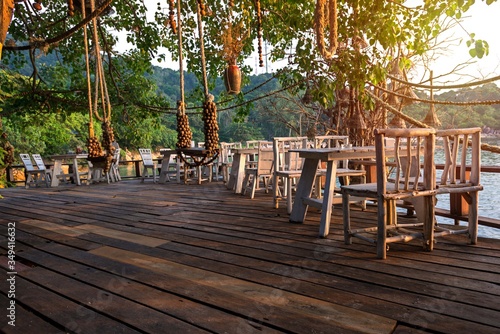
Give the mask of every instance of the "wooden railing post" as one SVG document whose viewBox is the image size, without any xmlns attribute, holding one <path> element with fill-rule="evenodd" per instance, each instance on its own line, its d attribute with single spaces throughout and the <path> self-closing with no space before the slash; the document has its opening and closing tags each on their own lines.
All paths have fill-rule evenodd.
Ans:
<svg viewBox="0 0 500 334">
<path fill-rule="evenodd" d="M 467 202 L 463 196 L 459 193 L 451 193 L 450 196 L 450 214 L 456 216 L 463 216 L 468 215 L 469 211 L 469 206 Z M 460 166 L 457 166 L 456 170 L 456 174 L 455 174 L 457 178 L 460 178 Z M 469 179 L 470 174 L 470 170 L 466 170 L 466 178 Z M 455 223 L 458 224 L 458 220 L 456 218 Z"/>
</svg>

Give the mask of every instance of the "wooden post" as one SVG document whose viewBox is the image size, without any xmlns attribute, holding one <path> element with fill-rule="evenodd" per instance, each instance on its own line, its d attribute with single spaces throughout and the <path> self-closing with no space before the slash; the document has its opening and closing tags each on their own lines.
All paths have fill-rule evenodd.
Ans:
<svg viewBox="0 0 500 334">
<path fill-rule="evenodd" d="M 469 211 L 469 206 L 467 202 L 464 198 L 461 193 L 454 193 L 456 194 L 451 193 L 450 196 L 450 214 L 454 216 L 463 216 L 468 215 Z M 457 166 L 456 171 L 456 177 L 458 178 L 460 177 L 460 173 L 461 171 L 459 166 Z M 466 178 L 469 179 L 470 174 L 470 170 L 466 170 Z M 459 220 L 455 218 L 455 224 L 458 224 Z"/>
</svg>

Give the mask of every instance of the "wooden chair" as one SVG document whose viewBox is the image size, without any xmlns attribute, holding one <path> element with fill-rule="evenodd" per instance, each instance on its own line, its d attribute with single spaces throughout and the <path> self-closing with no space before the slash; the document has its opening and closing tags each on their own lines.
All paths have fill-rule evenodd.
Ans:
<svg viewBox="0 0 500 334">
<path fill-rule="evenodd" d="M 278 209 L 280 199 L 286 199 L 287 207 L 287 212 L 291 214 L 293 202 L 293 192 L 297 181 L 301 176 L 303 161 L 298 152 L 288 152 L 292 149 L 300 149 L 307 148 L 307 137 L 275 137 L 273 140 L 273 147 L 275 167 L 273 174 L 273 183 L 272 181 L 274 205 Z"/>
<path fill-rule="evenodd" d="M 273 150 L 269 145 L 270 142 L 262 141 L 258 148 L 256 167 L 249 167 L 245 168 L 245 176 L 243 182 L 243 195 L 247 194 L 246 193 L 247 189 L 250 189 L 250 198 L 253 199 L 256 191 L 259 187 L 260 180 L 262 179 L 264 184 L 265 192 L 268 193 L 269 189 L 269 182 L 273 174 L 274 162 Z"/>
<path fill-rule="evenodd" d="M 233 156 L 235 154 L 230 151 L 236 148 L 241 148 L 242 146 L 241 142 L 227 143 L 223 142 L 220 143 L 221 151 L 219 156 L 217 162 L 218 169 L 222 175 L 222 179 L 225 184 L 228 182 L 231 168 L 232 168 Z"/>
<path fill-rule="evenodd" d="M 154 163 L 152 156 L 151 149 L 139 148 L 139 152 L 143 163 L 143 170 L 141 178 L 141 182 L 143 183 L 146 178 L 152 178 L 153 182 L 156 182 L 157 172 L 157 165 L 155 161 Z M 150 168 L 151 170 L 152 175 L 149 174 L 148 171 Z"/>
<path fill-rule="evenodd" d="M 357 237 L 376 244 L 378 258 L 385 259 L 388 244 L 394 242 L 405 242 L 418 238 L 423 238 L 423 248 L 432 251 L 434 238 L 434 206 L 436 190 L 436 179 L 434 159 L 435 129 L 413 128 L 409 129 L 375 129 L 376 169 L 377 183 L 347 185 L 341 186 L 344 230 L 344 239 L 346 244 L 352 244 L 352 237 Z M 377 227 L 351 229 L 349 200 L 350 196 L 355 196 L 376 199 L 378 212 Z M 411 201 L 414 205 L 420 223 L 409 225 L 397 224 L 396 202 L 400 200 Z M 418 169 L 419 173 L 415 176 L 410 173 L 412 156 L 423 166 L 423 170 Z M 394 157 L 395 165 L 393 172 L 389 174 L 386 163 L 387 157 Z M 395 140 L 393 148 L 386 148 L 386 138 L 394 138 Z M 418 226 L 423 226 L 423 230 L 411 229 Z M 407 163 L 402 163 L 403 159 Z"/>
<path fill-rule="evenodd" d="M 443 145 L 445 160 L 444 169 L 437 183 L 437 188 L 438 194 L 450 194 L 450 201 L 461 202 L 463 198 L 467 202 L 458 208 L 459 212 L 452 212 L 457 208 L 450 208 L 451 213 L 459 216 L 468 215 L 468 226 L 464 228 L 459 228 L 457 219 L 455 222 L 456 226 L 446 228 L 443 224 L 436 227 L 436 236 L 463 233 L 468 234 L 469 240 L 471 244 L 477 244 L 478 222 L 478 194 L 483 188 L 480 182 L 481 158 L 481 128 L 474 128 L 438 130 L 436 134 L 439 145 Z"/>
<path fill-rule="evenodd" d="M 20 154 L 20 157 L 24 165 L 25 169 L 25 176 L 26 178 L 25 187 L 28 188 L 32 185 L 38 186 L 43 183 L 48 187 L 50 187 L 51 174 L 46 168 L 44 163 L 40 156 L 41 155 L 37 155 L 37 159 L 39 156 L 39 161 L 37 161 L 37 167 L 39 163 L 40 165 L 39 167 L 35 168 L 33 164 L 29 154 Z"/>
<path fill-rule="evenodd" d="M 258 149 L 264 147 L 270 149 L 272 149 L 272 145 L 273 145 L 272 141 L 258 140 L 251 140 L 245 142 L 246 146 L 246 148 L 253 148 Z M 246 162 L 246 167 L 255 168 L 257 164 L 256 165 L 257 157 L 257 153 L 253 154 L 249 154 L 247 157 Z"/>
<path fill-rule="evenodd" d="M 41 156 L 40 154 L 32 154 L 32 157 L 35 162 L 36 166 L 37 166 L 38 170 L 44 170 L 48 179 L 49 183 L 50 183 L 52 177 L 52 173 L 53 171 L 51 169 L 47 169 L 42 157 Z"/>
<path fill-rule="evenodd" d="M 349 161 L 350 160 L 346 159 L 341 161 L 337 167 L 336 176 L 341 180 L 341 184 L 345 184 L 346 185 L 350 184 L 350 180 L 352 177 L 356 177 L 360 178 L 360 183 L 366 183 L 366 172 L 365 170 L 349 168 Z M 322 148 L 345 147 L 350 147 L 349 137 L 344 135 L 327 135 L 325 136 L 315 136 L 314 141 L 315 148 Z M 320 174 L 325 172 L 327 170 L 321 169 L 319 171 Z"/>
<path fill-rule="evenodd" d="M 339 162 L 336 171 L 336 177 L 339 181 L 339 185 L 349 185 L 351 182 L 351 178 L 357 177 L 359 179 L 359 183 L 366 183 L 366 171 L 363 169 L 357 169 L 349 168 L 349 159 L 345 159 Z M 329 148 L 350 147 L 349 136 L 343 135 L 325 135 L 323 136 L 315 136 L 313 142 L 314 148 L 320 149 L 321 148 Z M 321 191 L 322 187 L 322 178 L 326 173 L 326 169 L 320 167 L 318 170 L 318 175 L 315 188 L 316 197 L 321 198 L 322 196 Z M 362 199 L 362 200 L 352 198 L 350 202 L 359 202 L 362 208 L 366 209 L 366 200 Z M 341 201 L 340 189 L 336 187 L 334 196 L 336 200 L 333 201 L 337 202 Z"/>
<path fill-rule="evenodd" d="M 120 155 L 121 149 L 117 147 L 115 150 L 111 166 L 109 172 L 109 177 L 111 182 L 116 182 L 121 181 L 121 178 L 119 168 Z"/>
</svg>

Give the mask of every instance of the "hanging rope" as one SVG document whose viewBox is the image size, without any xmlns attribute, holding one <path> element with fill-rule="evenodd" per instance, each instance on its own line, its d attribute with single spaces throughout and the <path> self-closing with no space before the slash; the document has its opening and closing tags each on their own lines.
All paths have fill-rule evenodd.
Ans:
<svg viewBox="0 0 500 334">
<path fill-rule="evenodd" d="M 379 86 L 375 86 L 373 83 L 367 82 L 368 84 L 396 97 L 408 99 L 417 102 L 437 104 L 444 105 L 470 106 L 479 105 L 489 105 L 500 104 L 500 100 L 494 100 L 474 101 L 460 102 L 444 101 L 424 99 L 419 98 L 415 97 L 410 97 L 407 95 L 401 94 L 394 91 L 385 89 Z M 428 86 L 431 87 L 433 86 Z"/>
<path fill-rule="evenodd" d="M 409 123 L 414 125 L 417 127 L 425 128 L 429 128 L 431 127 L 427 125 L 403 113 L 388 103 L 384 101 L 380 98 L 368 90 L 364 90 L 364 93 L 368 95 L 382 105 L 382 106 L 395 115 L 396 115 Z M 388 91 L 387 91 L 377 86 L 377 88 L 382 89 L 380 90 L 390 93 L 392 92 Z"/>
<path fill-rule="evenodd" d="M 205 97 L 205 101 L 203 105 L 203 116 L 205 140 L 205 148 L 208 152 L 208 158 L 218 155 L 218 148 L 219 144 L 217 116 L 217 107 L 214 101 L 213 95 L 209 94 L 206 66 L 206 60 L 204 50 L 204 44 L 202 14 L 202 0 L 197 0 L 197 14 L 200 43 L 200 52 L 202 68 L 203 81 Z"/>
<path fill-rule="evenodd" d="M 186 110 L 185 97 L 185 91 L 184 89 L 185 83 L 183 65 L 182 26 L 181 13 L 181 0 L 177 0 L 177 14 L 178 28 L 176 29 L 171 25 L 173 33 L 177 32 L 178 40 L 179 60 L 180 82 L 180 99 L 177 103 L 177 133 L 178 141 L 176 145 L 179 148 L 187 148 L 191 146 L 192 137 L 192 133 L 189 124 L 189 120 L 187 115 L 185 111 Z M 173 0 L 169 0 L 171 4 L 171 7 L 173 7 Z"/>
<path fill-rule="evenodd" d="M 93 17 L 92 22 L 92 37 L 95 59 L 95 84 L 94 98 L 91 96 L 89 62 L 90 54 L 88 44 L 88 38 L 86 28 L 84 30 L 87 71 L 87 80 L 89 99 L 89 137 L 87 145 L 89 153 L 89 160 L 95 162 L 104 162 L 103 168 L 105 173 L 109 170 L 114 154 L 115 148 L 112 144 L 114 141 L 114 135 L 110 120 L 111 120 L 111 106 L 105 78 L 98 35 L 97 17 Z M 103 147 L 95 136 L 93 125 L 93 115 L 97 119 L 102 122 L 101 126 L 103 135 L 102 141 Z M 90 0 L 90 11 L 94 13 L 95 4 L 95 0 Z M 102 117 L 99 113 L 98 109 L 99 95 L 101 98 Z M 86 16 L 85 2 L 82 0 L 82 15 Z M 107 154 L 104 154 L 103 146 Z"/>
<path fill-rule="evenodd" d="M 316 35 L 316 39 L 318 47 L 320 53 L 326 60 L 330 60 L 336 52 L 338 45 L 338 34 L 337 11 L 337 0 L 317 0 L 315 9 L 314 24 L 314 28 Z M 325 44 L 325 39 L 324 32 L 327 24 L 325 16 L 328 16 L 329 36 L 329 45 L 328 50 Z"/>
<path fill-rule="evenodd" d="M 491 78 L 473 82 L 469 83 L 453 85 L 443 86 L 426 85 L 422 84 L 413 83 L 409 82 L 388 74 L 387 76 L 391 79 L 402 83 L 409 86 L 426 89 L 452 89 L 467 88 L 484 84 L 500 80 L 500 76 L 496 76 Z"/>
</svg>

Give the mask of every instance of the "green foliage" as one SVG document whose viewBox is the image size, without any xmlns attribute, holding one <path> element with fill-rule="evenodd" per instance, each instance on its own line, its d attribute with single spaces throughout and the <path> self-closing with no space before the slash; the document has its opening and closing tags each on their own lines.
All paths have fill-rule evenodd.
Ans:
<svg viewBox="0 0 500 334">
<path fill-rule="evenodd" d="M 488 127 L 494 129 L 500 129 L 500 120 L 498 116 L 500 113 L 500 107 L 498 104 L 486 105 L 463 105 L 436 104 L 435 109 L 443 128 L 459 127 L 457 128 L 481 126 Z M 494 84 L 486 84 L 479 87 L 448 91 L 438 95 L 434 96 L 435 100 L 440 101 L 449 101 L 466 103 L 472 101 L 496 101 L 500 100 L 500 88 Z M 402 111 L 410 116 L 418 120 L 423 120 L 429 109 L 429 104 L 420 103 L 408 106 Z M 418 94 L 419 98 L 428 99 L 429 97 L 423 94 Z"/>
</svg>

